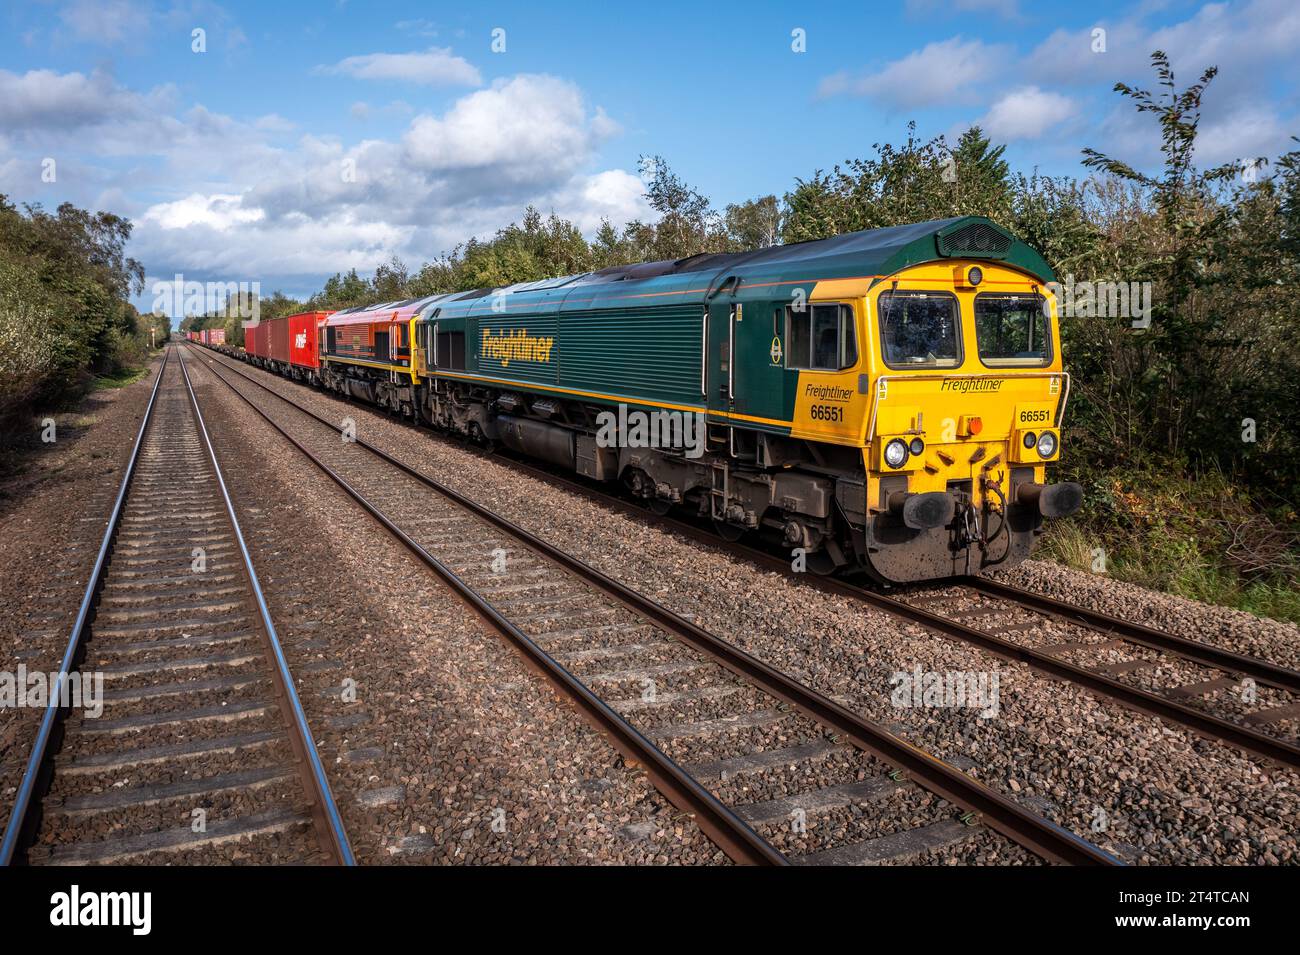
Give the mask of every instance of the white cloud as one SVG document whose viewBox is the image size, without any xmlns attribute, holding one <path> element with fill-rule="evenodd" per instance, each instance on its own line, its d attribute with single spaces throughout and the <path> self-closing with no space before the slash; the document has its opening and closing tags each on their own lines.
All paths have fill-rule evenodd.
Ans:
<svg viewBox="0 0 1300 955">
<path fill-rule="evenodd" d="M 403 140 L 407 157 L 413 166 L 436 173 L 452 170 L 490 169 L 498 181 L 530 182 L 553 177 L 556 170 L 572 170 L 585 160 L 599 141 L 616 131 L 608 117 L 600 110 L 589 116 L 580 90 L 575 85 L 548 75 L 520 75 L 459 99 L 441 118 L 425 114 L 415 117 Z"/>
<path fill-rule="evenodd" d="M 1271 62 L 1293 66 L 1295 49 L 1300 43 L 1300 7 L 1291 0 L 1253 0 L 1244 4 L 1206 3 L 1184 21 L 1153 29 L 1144 26 L 1140 15 L 1116 21 L 1101 20 L 1096 26 L 1072 31 L 1058 28 L 1031 52 L 1026 61 L 1027 75 L 1040 82 L 1064 85 L 1078 85 L 1122 80 L 1149 88 L 1152 75 L 1148 59 L 1155 49 L 1167 52 L 1182 84 L 1191 81 L 1206 67 L 1219 66 L 1222 75 L 1215 85 L 1255 86 Z M 1096 53 L 1093 30 L 1104 29 L 1105 51 Z"/>
<path fill-rule="evenodd" d="M 1111 85 L 1119 81 L 1163 95 L 1150 64 L 1150 53 L 1161 49 L 1168 54 L 1179 90 L 1196 81 L 1207 67 L 1218 66 L 1219 72 L 1204 96 L 1196 159 L 1207 164 L 1275 155 L 1289 147 L 1288 136 L 1295 124 L 1294 99 L 1290 94 L 1300 73 L 1294 51 L 1300 44 L 1300 7 L 1291 0 L 1251 0 L 1243 4 L 1205 3 L 1185 19 L 1157 28 L 1147 27 L 1141 11 L 1126 20 L 1099 23 L 1106 32 L 1106 52 L 1093 52 L 1092 28 L 1074 31 L 1056 30 L 1025 58 L 1024 77 L 1045 86 Z M 1145 168 L 1159 164 L 1160 132 L 1149 115 L 1139 115 L 1130 100 L 1107 96 L 1105 117 L 1093 122 L 1086 141 L 1113 156 Z"/>
<path fill-rule="evenodd" d="M 0 125 L 10 130 L 71 130 L 103 123 L 136 120 L 149 116 L 170 105 L 172 89 L 161 86 L 149 94 L 139 94 L 118 86 L 109 74 L 97 71 L 88 76 L 78 72 L 62 74 L 40 68 L 20 75 L 0 69 Z"/>
<path fill-rule="evenodd" d="M 589 234 L 595 231 L 603 218 L 620 225 L 634 219 L 652 219 L 654 214 L 644 196 L 645 184 L 639 177 L 623 170 L 610 170 L 580 178 L 553 195 L 547 208 L 552 208 L 560 215 L 573 221 L 578 228 Z"/>
<path fill-rule="evenodd" d="M 140 219 L 145 223 L 153 223 L 163 230 L 185 229 L 197 225 L 205 226 L 221 231 L 227 231 L 233 227 L 259 221 L 265 217 L 263 209 L 244 209 L 241 195 L 219 194 L 207 196 L 194 193 L 181 199 L 151 206 Z"/>
<path fill-rule="evenodd" d="M 263 280 L 263 289 L 317 287 L 325 274 L 352 268 L 367 272 L 395 253 L 415 267 L 471 236 L 487 236 L 520 216 L 526 204 L 559 214 L 591 234 L 605 217 L 618 226 L 632 219 L 651 217 L 640 178 L 622 169 L 593 169 L 600 144 L 619 130 L 617 124 L 570 82 L 544 75 L 522 75 L 464 95 L 441 113 L 423 113 L 410 120 L 402 136 L 345 142 L 334 137 L 304 135 L 291 145 L 281 145 L 279 132 L 196 107 L 175 119 L 162 151 L 166 166 L 150 183 L 164 195 L 136 213 L 131 252 L 155 273 L 241 281 Z M 216 148 L 215 143 L 240 142 L 240 150 Z M 396 103 L 382 109 L 395 114 L 406 104 Z M 97 151 L 106 131 L 87 147 Z"/>
<path fill-rule="evenodd" d="M 258 117 L 253 124 L 257 129 L 272 133 L 288 133 L 297 128 L 297 124 L 278 114 L 272 113 Z"/>
<path fill-rule="evenodd" d="M 858 77 L 842 71 L 822 80 L 819 92 L 822 96 L 847 94 L 870 97 L 883 105 L 904 108 L 939 105 L 949 102 L 969 101 L 975 97 L 973 86 L 996 75 L 1008 54 L 1008 47 L 955 37 L 947 40 L 929 43 L 925 47 L 889 64 L 878 72 Z"/>
<path fill-rule="evenodd" d="M 395 81 L 431 85 L 453 85 L 478 86 L 483 82 L 479 71 L 464 58 L 452 54 L 451 48 L 431 48 L 427 51 L 404 53 L 377 53 L 347 57 L 331 67 L 321 67 L 324 72 L 349 75 L 357 79 Z"/>
<path fill-rule="evenodd" d="M 418 18 L 399 21 L 394 26 L 400 31 L 418 36 L 431 37 L 436 36 L 438 32 L 436 24 L 426 18 Z"/>
<path fill-rule="evenodd" d="M 130 0 L 74 0 L 64 5 L 59 12 L 59 18 L 77 40 L 108 45 L 126 42 L 137 43 L 148 32 L 150 24 L 150 12 L 147 7 L 138 5 Z"/>
<path fill-rule="evenodd" d="M 1067 96 L 1042 90 L 1035 86 L 1026 86 L 1001 96 L 978 123 L 993 140 L 1002 142 L 1038 138 L 1051 127 L 1074 115 L 1078 105 Z"/>
<path fill-rule="evenodd" d="M 1274 111 L 1263 105 L 1247 107 L 1205 121 L 1200 128 L 1195 153 L 1195 161 L 1202 166 L 1216 166 L 1224 163 L 1249 161 L 1261 156 L 1273 160 L 1280 148 L 1285 146 L 1291 133 Z"/>
</svg>

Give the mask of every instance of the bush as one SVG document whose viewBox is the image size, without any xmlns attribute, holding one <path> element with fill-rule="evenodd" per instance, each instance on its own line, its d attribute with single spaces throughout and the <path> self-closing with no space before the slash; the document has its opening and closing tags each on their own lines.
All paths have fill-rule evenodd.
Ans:
<svg viewBox="0 0 1300 955">
<path fill-rule="evenodd" d="M 0 260 L 0 431 L 8 431 L 14 428 L 47 379 L 56 369 L 61 343 L 52 329 L 55 305 L 29 272 L 11 261 Z"/>
<path fill-rule="evenodd" d="M 1189 478 L 1180 462 L 1152 462 L 1145 467 L 1101 469 L 1074 475 L 1085 487 L 1085 507 L 1071 519 L 1052 523 L 1044 537 L 1042 554 L 1084 571 L 1104 572 L 1121 579 L 1191 598 L 1235 607 L 1275 618 L 1300 622 L 1300 532 L 1294 507 L 1281 500 L 1255 500 L 1233 477 L 1214 470 Z"/>
</svg>

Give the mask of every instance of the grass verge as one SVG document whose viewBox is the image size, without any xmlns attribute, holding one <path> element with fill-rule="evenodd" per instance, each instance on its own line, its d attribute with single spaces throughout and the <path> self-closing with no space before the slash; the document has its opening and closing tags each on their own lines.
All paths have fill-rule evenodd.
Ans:
<svg viewBox="0 0 1300 955">
<path fill-rule="evenodd" d="M 1115 578 L 1192 599 L 1226 606 L 1275 619 L 1300 623 L 1300 523 L 1291 505 L 1261 506 L 1223 474 L 1211 473 L 1190 478 L 1170 469 L 1116 470 L 1093 474 L 1085 479 L 1085 507 L 1073 518 L 1050 525 L 1041 542 L 1040 555 L 1085 572 L 1104 573 Z"/>
</svg>

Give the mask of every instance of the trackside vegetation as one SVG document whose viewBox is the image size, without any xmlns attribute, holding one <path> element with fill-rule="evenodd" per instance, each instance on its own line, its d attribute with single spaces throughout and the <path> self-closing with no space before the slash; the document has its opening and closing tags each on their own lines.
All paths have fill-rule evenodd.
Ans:
<svg viewBox="0 0 1300 955">
<path fill-rule="evenodd" d="M 32 413 L 62 410 L 92 387 L 98 377 L 117 379 L 144 365 L 149 346 L 149 318 L 142 319 L 128 299 L 142 290 L 144 266 L 124 253 L 132 228 L 129 221 L 107 212 L 90 213 L 65 202 L 52 213 L 35 204 L 19 208 L 0 194 L 0 447 L 35 432 L 29 426 Z"/>
</svg>

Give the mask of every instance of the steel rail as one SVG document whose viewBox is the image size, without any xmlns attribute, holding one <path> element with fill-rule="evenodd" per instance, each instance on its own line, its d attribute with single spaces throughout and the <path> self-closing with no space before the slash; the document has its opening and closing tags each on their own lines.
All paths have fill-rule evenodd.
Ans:
<svg viewBox="0 0 1300 955">
<path fill-rule="evenodd" d="M 301 766 L 306 768 L 303 781 L 312 801 L 312 811 L 323 848 L 337 864 L 351 866 L 356 864 L 354 856 L 294 683 L 236 514 L 182 354 L 177 356 L 199 429 L 242 559 L 242 567 L 257 605 L 267 645 L 272 654 L 277 692 L 291 728 L 290 741 Z"/>
<path fill-rule="evenodd" d="M 664 525 L 720 552 L 742 556 L 753 562 L 818 589 L 869 604 L 875 608 L 930 629 L 975 644 L 1007 660 L 1018 661 L 1063 680 L 1079 684 L 1095 694 L 1113 700 L 1129 708 L 1184 726 L 1204 737 L 1228 744 L 1279 764 L 1300 768 L 1300 747 L 1183 704 L 1156 693 L 1138 688 L 965 624 L 839 578 L 807 574 L 795 575 L 786 560 L 745 544 L 726 541 L 677 517 L 654 515 Z M 510 464 L 540 478 L 643 516 L 653 513 L 512 458 L 507 458 Z M 1258 672 L 1275 675 L 1278 668 L 1288 675 L 1292 672 L 1256 658 L 1241 657 Z M 1262 678 L 1258 681 L 1287 688 L 1286 681 Z M 1234 669 L 1226 664 L 1212 663 L 1208 654 L 1204 665 Z M 968 584 L 972 578 L 959 578 L 955 583 Z M 1082 609 L 1063 603 L 1072 613 Z M 1176 642 L 1182 638 L 1161 634 Z M 1239 655 L 1219 651 L 1233 659 Z M 1194 650 L 1206 646 L 1197 643 Z"/>
<path fill-rule="evenodd" d="M 736 862 L 759 865 L 789 865 L 789 861 L 703 786 L 495 608 L 460 577 L 409 536 L 378 507 L 243 394 L 215 368 L 209 368 L 215 376 L 327 476 L 513 644 L 558 687 L 569 696 L 627 757 L 640 763 L 657 789 L 679 808 L 692 814 L 700 828 Z M 300 409 L 334 430 L 336 426 L 304 410 Z M 375 451 L 358 438 L 355 443 Z"/>
<path fill-rule="evenodd" d="M 1090 691 L 1133 709 L 1183 726 L 1204 737 L 1223 742 L 1279 764 L 1300 768 L 1300 747 L 1145 690 L 1124 683 L 970 626 L 836 577 L 793 573 L 787 560 L 745 544 L 724 541 L 712 533 L 674 516 L 653 515 L 664 525 L 720 552 L 742 556 L 757 564 L 824 591 L 854 599 L 924 627 L 978 645 L 1004 659 L 1021 662 L 1063 680 L 1080 684 Z M 503 458 L 513 466 L 546 481 L 642 516 L 654 513 L 513 458 Z M 1258 681 L 1289 689 L 1285 675 L 1295 673 L 1257 658 L 1240 657 L 1249 667 L 1241 670 L 1267 674 Z M 1205 665 L 1231 670 L 1236 667 L 1211 661 L 1216 654 L 1206 654 Z M 1063 604 L 1062 617 L 1083 609 Z M 1149 631 L 1176 642 L 1182 639 L 1155 631 Z M 1233 660 L 1240 656 L 1227 651 L 1217 651 Z M 973 578 L 959 578 L 954 582 L 968 585 Z M 1199 650 L 1207 645 L 1196 643 L 1194 649 Z M 1125 628 L 1141 626 L 1121 623 Z"/>
<path fill-rule="evenodd" d="M 1153 649 L 1166 651 L 1210 667 L 1247 676 L 1262 684 L 1300 694 L 1300 672 L 1267 661 L 1131 622 L 1094 610 L 988 578 L 971 577 L 959 579 L 961 584 L 990 596 L 1020 604 L 1036 611 Z"/>
<path fill-rule="evenodd" d="M 932 613 L 898 599 L 849 585 L 844 585 L 860 600 L 926 627 L 979 646 L 1004 658 L 1026 663 L 1034 668 L 1082 686 L 1097 694 L 1127 705 L 1131 708 L 1179 724 L 1204 736 L 1224 742 L 1278 763 L 1300 769 L 1300 747 L 1177 702 L 1158 694 L 1120 682 L 1093 670 L 1067 662 L 1050 654 L 1024 646 L 956 620 Z"/>
<path fill-rule="evenodd" d="M 496 526 L 534 550 L 602 590 L 636 612 L 650 618 L 756 686 L 852 741 L 861 749 L 906 770 L 928 790 L 981 817 L 989 827 L 1049 861 L 1076 864 L 1120 865 L 1120 860 L 1072 832 L 1049 821 L 966 774 L 798 682 L 603 573 L 357 437 L 354 442 L 451 501 Z M 224 362 L 217 363 L 339 434 L 343 429 Z M 245 401 L 270 422 L 270 418 L 241 394 Z"/>
<path fill-rule="evenodd" d="M 1275 763 L 1300 768 L 1300 747 L 1164 697 L 1031 649 L 837 577 L 793 573 L 787 560 L 746 544 L 721 540 L 716 534 L 675 516 L 661 515 L 511 456 L 491 455 L 495 459 L 553 485 L 559 486 L 641 517 L 650 516 L 668 528 L 724 553 L 734 554 L 823 591 L 858 600 L 906 620 L 980 646 L 1002 658 L 1026 663 L 1055 677 L 1080 684 L 1096 695 L 1115 700 L 1128 708 L 1180 724 L 1201 736 L 1234 746 Z M 1067 620 L 1073 615 L 1077 624 L 1093 620 L 1102 629 L 1114 622 L 1118 633 L 1133 642 L 1149 642 L 1150 649 L 1165 649 L 1207 666 L 1241 672 L 1264 684 L 1290 690 L 1298 673 L 1260 659 L 1234 653 L 1194 641 L 1185 649 L 1184 639 L 1036 594 L 1035 598 Z M 1001 589 L 1009 586 L 984 578 L 955 578 L 953 584 L 988 584 Z"/>
<path fill-rule="evenodd" d="M 50 688 L 50 694 L 0 845 L 0 865 L 10 865 L 19 854 L 21 840 L 31 836 L 39 819 L 39 801 L 32 801 L 46 768 L 45 756 L 50 747 L 62 709 L 58 704 L 69 676 L 81 654 L 83 633 L 90 618 L 122 512 L 128 488 L 133 477 L 146 430 L 151 422 L 158 391 L 171 354 L 165 350 L 113 507 L 64 652 L 55 686 Z"/>
</svg>

